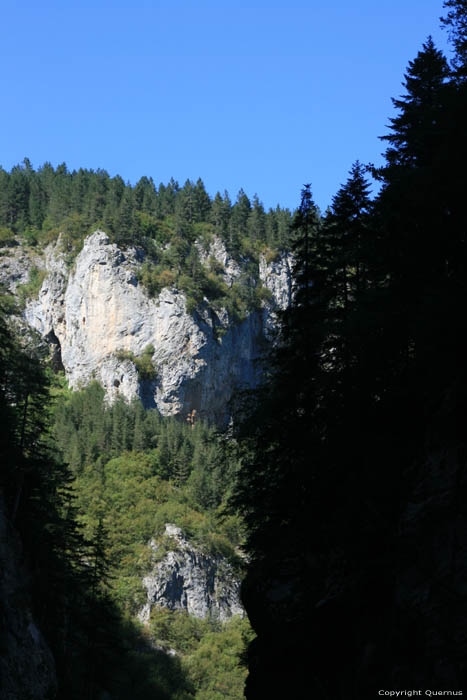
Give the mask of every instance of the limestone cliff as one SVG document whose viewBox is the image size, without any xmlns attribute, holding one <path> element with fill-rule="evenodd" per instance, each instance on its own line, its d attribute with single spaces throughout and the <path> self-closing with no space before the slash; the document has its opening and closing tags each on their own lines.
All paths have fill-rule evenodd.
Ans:
<svg viewBox="0 0 467 700">
<path fill-rule="evenodd" d="M 256 363 L 274 324 L 274 313 L 288 304 L 291 291 L 291 278 L 288 259 L 284 257 L 270 263 L 261 257 L 258 271 L 260 280 L 270 292 L 270 301 L 264 303 L 262 309 L 253 311 L 240 323 L 234 323 L 225 310 L 215 311 L 205 302 L 192 314 L 188 313 L 184 294 L 174 287 L 164 288 L 157 298 L 150 298 L 138 280 L 138 272 L 145 254 L 133 247 L 124 251 L 111 242 L 105 232 L 97 231 L 87 238 L 70 272 L 67 268 L 59 242 L 46 248 L 43 264 L 47 272 L 38 297 L 27 305 L 24 314 L 26 321 L 60 352 L 60 358 L 71 386 L 76 388 L 94 378 L 101 382 L 111 400 L 120 394 L 129 399 L 139 395 L 146 407 L 157 407 L 163 415 L 186 414 L 195 409 L 198 416 L 224 425 L 229 419 L 227 404 L 234 390 L 240 386 L 253 387 L 259 378 Z M 214 258 L 222 265 L 224 282 L 229 286 L 242 272 L 241 265 L 230 257 L 221 240 L 215 238 L 209 249 L 201 254 L 206 258 Z M 152 361 L 157 373 L 154 379 L 141 378 L 132 359 L 141 355 L 149 346 L 153 347 Z"/>
<path fill-rule="evenodd" d="M 244 616 L 244 610 L 239 600 L 240 580 L 224 557 L 207 553 L 200 548 L 187 541 L 180 528 L 167 523 L 165 534 L 169 544 L 166 551 L 162 549 L 162 558 L 154 564 L 153 569 L 142 581 L 147 592 L 147 601 L 139 615 L 142 622 L 148 621 L 153 606 L 163 607 L 175 610 L 184 610 L 198 618 L 212 617 L 224 621 L 235 615 Z M 150 545 L 157 560 L 162 545 L 152 541 Z"/>
</svg>

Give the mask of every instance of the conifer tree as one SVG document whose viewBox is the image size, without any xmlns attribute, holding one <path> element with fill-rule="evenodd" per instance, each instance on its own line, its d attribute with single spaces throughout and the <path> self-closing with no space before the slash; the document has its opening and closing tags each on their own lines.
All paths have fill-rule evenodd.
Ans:
<svg viewBox="0 0 467 700">
<path fill-rule="evenodd" d="M 211 201 L 209 196 L 205 189 L 203 181 L 199 177 L 193 188 L 193 217 L 195 222 L 209 221 L 211 206 Z"/>
<path fill-rule="evenodd" d="M 123 194 L 116 219 L 116 242 L 121 244 L 130 243 L 132 240 L 132 234 L 134 230 L 135 223 L 134 218 L 133 193 L 130 187 L 126 187 Z"/>
<path fill-rule="evenodd" d="M 385 154 L 388 165 L 380 172 L 384 181 L 391 177 L 391 170 L 394 166 L 411 167 L 423 167 L 431 164 L 440 139 L 440 120 L 443 107 L 444 85 L 450 73 L 446 58 L 435 46 L 430 36 L 414 60 L 409 62 L 404 84 L 407 94 L 398 99 L 392 99 L 394 106 L 400 113 L 390 120 L 391 133 L 381 138 L 391 144 Z"/>
<path fill-rule="evenodd" d="M 215 230 L 216 234 L 220 236 L 224 241 L 228 241 L 229 229 L 229 224 L 231 212 L 231 202 L 227 191 L 225 191 L 223 198 L 218 191 L 212 203 L 210 218 Z"/>
<path fill-rule="evenodd" d="M 327 236 L 332 253 L 333 263 L 329 281 L 334 287 L 336 295 L 334 304 L 347 312 L 350 304 L 367 287 L 366 271 L 368 267 L 368 258 L 371 243 L 368 239 L 369 233 L 371 205 L 369 195 L 369 185 L 364 175 L 364 169 L 358 161 L 352 167 L 348 181 L 334 196 L 330 210 L 325 219 L 323 236 Z"/>
<path fill-rule="evenodd" d="M 134 189 L 134 195 L 133 193 L 134 201 L 134 205 L 137 210 L 145 210 L 145 200 L 147 200 L 146 192 L 150 189 L 150 184 L 149 179 L 144 175 L 137 183 Z"/>
<path fill-rule="evenodd" d="M 247 222 L 247 232 L 251 240 L 257 240 L 264 241 L 266 237 L 266 217 L 263 206 L 259 199 L 257 194 L 255 194 L 253 200 L 253 206 L 249 214 Z"/>
<path fill-rule="evenodd" d="M 212 203 L 211 214 L 210 219 L 214 227 L 215 232 L 218 234 L 222 234 L 224 228 L 223 215 L 223 201 L 221 196 L 219 192 L 217 192 L 214 198 Z"/>
<path fill-rule="evenodd" d="M 195 201 L 194 188 L 193 184 L 190 180 L 186 180 L 184 186 L 177 194 L 175 202 L 175 211 L 176 231 L 177 235 L 186 238 L 190 238 L 192 231 L 192 226 L 195 216 L 194 206 L 195 208 Z"/>
<path fill-rule="evenodd" d="M 72 174 L 73 185 L 71 195 L 71 208 L 81 214 L 83 212 L 84 206 L 88 193 L 90 185 L 90 172 L 82 168 L 81 168 L 76 172 L 75 170 Z"/>
<path fill-rule="evenodd" d="M 250 214 L 251 206 L 250 200 L 241 188 L 237 196 L 237 200 L 231 211 L 230 223 L 229 240 L 228 240 L 231 250 L 237 251 L 239 247 L 241 238 L 246 232 L 248 220 Z"/>
<path fill-rule="evenodd" d="M 142 451 L 144 448 L 146 443 L 144 427 L 145 412 L 141 403 L 141 402 L 137 400 L 133 402 L 132 407 L 134 414 L 134 428 L 132 448 L 135 451 Z"/>
<path fill-rule="evenodd" d="M 179 183 L 172 178 L 171 178 L 167 186 L 160 184 L 158 192 L 158 199 L 160 202 L 160 212 L 163 216 L 173 214 L 175 211 L 175 205 L 177 194 L 180 190 Z"/>
<path fill-rule="evenodd" d="M 457 144 L 452 143 L 450 134 L 457 121 L 452 119 L 451 105 L 455 100 L 446 59 L 429 38 L 414 60 L 410 62 L 405 77 L 406 95 L 393 102 L 399 113 L 391 122 L 391 133 L 382 139 L 391 143 L 385 154 L 387 164 L 376 173 L 384 184 L 375 206 L 379 232 L 378 249 L 380 260 L 384 261 L 379 272 L 382 290 L 382 304 L 387 304 L 391 311 L 385 315 L 384 323 L 387 346 L 383 354 L 390 348 L 394 357 L 398 356 L 398 378 L 394 375 L 390 381 L 397 384 L 405 373 L 415 378 L 414 366 L 431 365 L 430 356 L 441 356 L 442 338 L 448 334 L 449 317 L 446 311 L 435 314 L 431 301 L 434 293 L 438 300 L 436 308 L 452 306 L 453 296 L 451 277 L 455 264 L 452 251 L 460 236 L 454 229 L 454 217 L 457 207 L 455 193 L 460 172 L 453 166 L 465 142 L 465 137 L 460 137 Z M 413 398 L 422 390 L 414 386 L 410 393 Z M 426 337 L 429 327 L 433 332 L 431 338 Z M 460 248 L 456 259 L 461 259 Z"/>
<path fill-rule="evenodd" d="M 294 300 L 294 306 L 308 306 L 310 302 L 312 285 L 317 283 L 316 276 L 313 282 L 311 276 L 312 254 L 318 252 L 319 232 L 319 216 L 317 208 L 312 198 L 311 185 L 307 184 L 302 188 L 300 205 L 297 211 L 293 225 L 292 251 L 294 256 L 293 276 L 297 287 Z"/>
<path fill-rule="evenodd" d="M 105 170 L 99 169 L 95 173 L 90 183 L 90 187 L 87 193 L 87 214 L 89 225 L 96 225 L 101 222 L 104 214 L 107 196 L 109 181 L 109 175 Z M 125 219 L 126 213 L 120 212 L 119 224 L 122 228 L 122 232 L 127 227 L 131 227 L 131 221 L 127 222 Z"/>
<path fill-rule="evenodd" d="M 445 0 L 443 7 L 448 8 L 448 12 L 446 16 L 441 18 L 442 25 L 448 29 L 449 37 L 455 51 L 455 57 L 453 63 L 456 73 L 456 77 L 460 82 L 464 82 L 467 78 L 467 0 Z"/>
</svg>

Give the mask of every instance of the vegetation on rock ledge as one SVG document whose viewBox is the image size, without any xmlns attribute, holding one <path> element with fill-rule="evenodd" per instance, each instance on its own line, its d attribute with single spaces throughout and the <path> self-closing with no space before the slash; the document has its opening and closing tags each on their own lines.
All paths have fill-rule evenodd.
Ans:
<svg viewBox="0 0 467 700">
<path fill-rule="evenodd" d="M 251 202 L 242 189 L 233 205 L 227 193 L 217 193 L 212 201 L 199 178 L 196 184 L 188 179 L 182 187 L 174 180 L 156 187 L 150 178 L 142 177 L 134 187 L 126 183 L 118 176 L 112 178 L 103 170 L 82 170 L 69 172 L 64 163 L 55 169 L 48 163 L 35 170 L 26 158 L 22 164 L 14 167 L 8 172 L 0 168 L 0 245 L 5 247 L 17 244 L 41 248 L 60 237 L 69 265 L 76 256 L 86 236 L 98 229 L 104 230 L 119 247 L 135 246 L 144 249 L 146 258 L 138 277 L 152 297 L 166 287 L 174 286 L 186 294 L 188 311 L 192 313 L 205 298 L 214 307 L 226 307 L 233 319 L 242 320 L 250 310 L 258 308 L 269 294 L 260 282 L 258 272 L 259 255 L 264 254 L 271 262 L 280 250 L 288 250 L 291 219 L 290 210 L 277 208 L 266 211 L 256 195 Z M 231 257 L 242 264 L 243 274 L 229 287 L 222 277 L 222 266 L 214 259 L 202 262 L 199 249 L 208 250 L 215 238 L 220 239 Z"/>
</svg>

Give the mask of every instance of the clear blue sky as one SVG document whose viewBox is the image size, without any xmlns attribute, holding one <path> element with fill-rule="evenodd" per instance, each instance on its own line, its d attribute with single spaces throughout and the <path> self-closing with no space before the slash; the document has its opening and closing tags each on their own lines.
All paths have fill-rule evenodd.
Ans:
<svg viewBox="0 0 467 700">
<path fill-rule="evenodd" d="M 56 165 L 64 160 L 70 168 L 102 168 L 134 183 L 143 175 L 151 175 L 156 182 L 202 178 L 210 194 L 227 189 L 233 199 L 242 186 L 250 197 L 256 192 L 266 206 L 297 206 L 302 183 L 311 182 L 316 202 L 324 209 L 345 177 L 353 161 L 379 162 L 383 145 L 379 140 L 392 113 L 391 97 L 400 95 L 404 69 L 431 32 L 438 47 L 446 48 L 446 35 L 439 28 L 443 0 L 333 0 L 233 2 L 229 0 L 104 1 L 16 2 L 2 2 L 0 91 L 3 101 L 0 117 L 0 164 L 7 169 L 27 156 L 36 167 L 47 160 Z"/>
</svg>

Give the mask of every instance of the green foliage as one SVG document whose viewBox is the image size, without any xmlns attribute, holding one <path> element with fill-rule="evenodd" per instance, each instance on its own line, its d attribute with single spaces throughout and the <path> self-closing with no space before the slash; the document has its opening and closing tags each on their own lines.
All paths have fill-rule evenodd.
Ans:
<svg viewBox="0 0 467 700">
<path fill-rule="evenodd" d="M 16 242 L 15 240 L 15 236 L 14 232 L 10 229 L 4 226 L 0 227 L 0 248 L 5 247 L 13 246 Z"/>
<path fill-rule="evenodd" d="M 19 310 L 16 298 L 0 284 L 0 312 L 6 319 L 13 314 L 17 314 Z"/>
<path fill-rule="evenodd" d="M 279 258 L 279 254 L 280 256 L 279 250 L 270 248 L 271 247 L 265 246 L 264 246 L 262 250 L 265 260 L 267 264 L 270 264 L 277 261 Z"/>
<path fill-rule="evenodd" d="M 133 612 L 140 608 L 143 601 L 141 579 L 150 566 L 150 561 L 147 543 L 157 532 L 157 525 L 155 521 L 159 506 L 165 503 L 170 496 L 171 486 L 154 474 L 157 463 L 155 454 L 129 453 L 106 462 L 86 467 L 76 481 L 75 487 L 76 499 L 85 533 L 89 538 L 95 530 L 99 521 L 103 520 L 108 535 L 106 554 L 112 567 L 113 579 L 113 587 L 116 599 L 123 608 L 127 607 Z M 164 527 L 160 524 L 159 531 Z"/>
<path fill-rule="evenodd" d="M 151 297 L 157 296 L 165 287 L 171 287 L 175 284 L 177 277 L 175 271 L 169 269 L 160 265 L 152 265 L 149 261 L 145 261 L 143 264 L 141 269 L 138 274 L 139 279 Z"/>
<path fill-rule="evenodd" d="M 0 413 L 2 432 L 0 447 L 0 505 L 3 517 L 7 518 L 9 533 L 20 533 L 22 554 L 27 562 L 28 587 L 22 590 L 23 601 L 16 603 L 31 608 L 34 619 L 53 654 L 57 676 L 59 697 L 74 700 L 84 698 L 98 700 L 107 692 L 120 700 L 161 698 L 187 700 L 193 696 L 192 687 L 178 661 L 152 650 L 139 629 L 131 620 L 123 619 L 108 595 L 109 587 L 108 534 L 100 517 L 90 529 L 87 540 L 77 522 L 76 503 L 71 491 L 76 488 L 68 469 L 58 457 L 49 431 L 50 409 L 48 376 L 35 339 L 17 338 L 2 308 L 0 319 Z M 59 396 L 66 394 L 63 384 L 56 389 Z"/>
<path fill-rule="evenodd" d="M 141 608 L 143 601 L 142 578 L 151 566 L 151 552 L 147 545 L 150 539 L 155 538 L 159 544 L 158 556 L 162 557 L 167 548 L 173 548 L 173 541 L 162 537 L 167 523 L 173 523 L 182 529 L 186 536 L 213 554 L 223 554 L 236 566 L 241 565 L 234 550 L 235 543 L 239 543 L 242 533 L 240 522 L 225 518 L 221 511 L 206 512 L 196 503 L 189 486 L 177 487 L 175 483 L 161 478 L 158 450 L 153 450 L 148 453 L 127 452 L 104 463 L 100 460 L 95 464 L 85 467 L 76 480 L 74 489 L 81 522 L 87 537 L 92 538 L 98 525 L 102 521 L 107 532 L 106 555 L 111 565 L 113 580 L 112 586 L 116 600 L 120 606 L 134 612 Z"/>
<path fill-rule="evenodd" d="M 155 350 L 153 345 L 148 345 L 140 356 L 135 356 L 133 352 L 124 350 L 119 350 L 116 352 L 116 356 L 120 361 L 125 360 L 130 360 L 134 365 L 141 379 L 146 380 L 154 380 L 157 376 L 157 370 L 153 362 L 153 355 Z"/>
<path fill-rule="evenodd" d="M 92 230 L 89 225 L 88 221 L 83 215 L 73 211 L 69 216 L 65 217 L 62 221 L 59 230 L 61 235 L 60 240 L 62 249 L 66 252 L 66 256 L 65 260 L 68 267 L 70 267 L 81 249 L 85 238 Z M 53 237 L 57 228 L 55 227 L 51 230 L 49 230 L 47 238 L 49 240 Z M 46 228 L 46 222 L 43 227 Z"/>
<path fill-rule="evenodd" d="M 177 545 L 163 534 L 167 521 L 179 525 L 186 535 L 206 550 L 226 555 L 236 562 L 234 547 L 243 535 L 240 521 L 216 506 L 226 493 L 220 447 L 209 429 L 201 423 L 190 426 L 174 421 L 164 421 L 154 412 L 145 413 L 138 401 L 130 405 L 120 402 L 106 408 L 103 389 L 95 382 L 81 392 L 70 392 L 63 377 L 45 372 L 41 358 L 29 347 L 22 347 L 10 331 L 3 312 L 0 323 L 0 415 L 3 431 L 0 483 L 7 513 L 19 531 L 31 570 L 34 617 L 54 654 L 58 674 L 60 698 L 98 700 L 108 693 L 117 700 L 150 699 L 189 700 L 217 683 L 230 688 L 228 697 L 240 698 L 246 671 L 240 666 L 239 623 L 244 641 L 250 633 L 244 621 L 224 626 L 191 618 L 185 614 L 153 615 L 151 630 L 142 630 L 124 611 L 137 612 L 144 601 L 141 579 L 154 564 L 155 557 L 147 542 L 154 537 L 158 540 L 157 558 Z M 198 504 L 187 474 L 204 472 L 213 479 L 200 490 L 211 509 L 206 511 Z M 198 655 L 206 647 L 216 649 L 212 664 L 202 662 L 208 675 L 200 679 Z M 69 455 L 76 475 L 74 479 L 57 455 L 51 433 L 55 434 L 64 456 Z M 154 649 L 154 640 L 177 647 L 180 656 L 175 658 Z M 185 459 L 187 483 L 180 483 L 176 466 Z M 138 442 L 143 452 L 122 452 L 123 445 Z M 49 409 L 49 395 L 55 401 L 52 413 Z M 47 426 L 51 417 L 55 423 L 51 432 Z"/>
<path fill-rule="evenodd" d="M 138 277 L 151 296 L 157 296 L 164 287 L 175 287 L 186 294 L 186 306 L 188 313 L 194 313 L 198 306 L 205 301 L 215 310 L 225 308 L 234 321 L 241 322 L 252 310 L 261 308 L 262 304 L 271 301 L 271 294 L 259 281 L 258 269 L 259 247 L 255 244 L 250 246 L 246 238 L 242 241 L 242 255 L 250 256 L 250 263 L 246 271 L 231 287 L 227 286 L 222 277 L 224 270 L 222 264 L 211 257 L 207 265 L 202 265 L 192 248 L 190 255 L 181 266 L 178 273 L 166 266 L 173 264 L 165 253 L 161 258 L 161 262 L 155 265 L 147 261 L 143 263 Z M 269 260 L 273 259 L 274 255 L 270 253 Z"/>
<path fill-rule="evenodd" d="M 178 652 L 184 654 L 191 652 L 196 648 L 204 635 L 215 628 L 219 629 L 220 625 L 213 622 L 208 619 L 200 619 L 190 615 L 185 611 L 171 610 L 167 608 L 154 606 L 151 612 L 149 624 L 149 633 L 156 643 L 164 645 L 174 649 Z"/>
<path fill-rule="evenodd" d="M 195 690 L 184 669 L 180 660 L 153 648 L 152 643 L 146 632 L 127 615 L 122 620 L 117 631 L 118 636 L 113 640 L 118 642 L 118 651 L 109 659 L 110 663 L 106 670 L 108 679 L 102 690 L 107 690 L 115 700 L 160 700 L 192 700 L 195 696 Z M 102 695 L 95 695 L 95 700 L 101 700 Z"/>
<path fill-rule="evenodd" d="M 79 522 L 87 539 L 95 543 L 93 551 L 99 554 L 96 560 L 106 562 L 107 589 L 118 609 L 132 615 L 140 610 L 146 597 L 141 580 L 154 564 L 177 546 L 176 540 L 164 535 L 166 523 L 172 523 L 181 528 L 187 538 L 207 552 L 224 555 L 239 572 L 244 568 L 235 550 L 243 540 L 243 529 L 240 518 L 225 511 L 224 505 L 237 465 L 234 451 L 201 422 L 191 425 L 172 419 L 163 419 L 154 411 L 144 411 L 139 402 L 127 403 L 118 400 L 111 406 L 105 405 L 103 389 L 95 382 L 79 392 L 69 392 L 60 382 L 56 390 L 55 423 L 54 431 L 64 457 L 69 459 L 77 475 L 73 487 Z M 147 649 L 139 642 L 138 652 L 131 650 L 108 688 L 118 685 L 117 698 L 127 698 L 129 677 L 135 667 L 140 669 L 138 683 L 149 689 L 159 688 L 172 679 L 167 697 L 218 697 L 223 688 L 226 696 L 239 699 L 242 695 L 246 671 L 240 660 L 251 632 L 246 621 L 232 621 L 226 624 L 193 618 L 185 613 L 156 608 L 152 613 L 150 629 L 146 632 L 159 647 L 176 649 L 181 658 L 174 660 L 170 671 L 159 666 L 165 654 L 151 652 L 149 641 Z M 147 544 L 150 540 L 158 542 L 155 553 Z M 119 631 L 119 638 L 125 646 L 126 632 Z M 130 451 L 136 443 L 139 451 Z"/>
<path fill-rule="evenodd" d="M 145 411 L 137 400 L 129 404 L 120 399 L 109 406 L 105 404 L 103 388 L 95 381 L 79 392 L 60 391 L 56 397 L 54 435 L 65 459 L 76 474 L 76 496 L 86 534 L 90 538 L 101 518 L 109 534 L 108 555 L 116 572 L 119 601 L 124 599 L 124 593 L 143 569 L 142 550 L 151 537 L 162 535 L 167 522 L 175 523 L 192 539 L 209 551 L 224 554 L 237 566 L 238 560 L 234 549 L 244 536 L 239 518 L 222 511 L 237 469 L 237 458 L 228 445 L 218 440 L 213 431 L 199 421 L 192 426 L 172 418 L 163 419 L 155 410 Z"/>
<path fill-rule="evenodd" d="M 47 238 L 41 230 L 33 226 L 31 226 L 24 230 L 21 234 L 21 239 L 24 244 L 28 246 L 35 246 L 39 245 L 47 240 Z"/>
<path fill-rule="evenodd" d="M 164 608 L 154 607 L 150 615 L 149 632 L 156 643 L 164 647 L 175 649 L 182 657 L 182 665 L 195 689 L 197 698 L 208 700 L 219 700 L 226 697 L 237 700 L 242 697 L 246 674 L 246 670 L 242 661 L 246 646 L 252 639 L 253 633 L 247 620 L 236 617 L 224 624 L 208 619 L 203 620 L 195 618 L 182 611 L 174 611 Z"/>
<path fill-rule="evenodd" d="M 196 183 L 188 180 L 182 188 L 173 180 L 156 188 L 152 180 L 143 176 L 133 188 L 118 176 L 111 178 L 104 170 L 90 171 L 82 169 L 70 173 L 63 163 L 55 169 L 47 163 L 36 171 L 26 159 L 22 165 L 13 167 L 10 172 L 0 170 L 0 246 L 12 245 L 15 240 L 25 245 L 43 246 L 60 237 L 69 267 L 81 249 L 85 237 L 98 228 L 106 231 L 113 242 L 123 247 L 131 245 L 142 249 L 146 256 L 138 277 L 150 296 L 156 296 L 166 287 L 176 287 L 186 294 L 188 313 L 193 313 L 205 299 L 210 306 L 228 308 L 235 319 L 240 320 L 255 307 L 255 298 L 246 291 L 230 290 L 224 283 L 220 266 L 201 264 L 198 245 L 207 250 L 215 234 L 221 237 L 230 252 L 238 261 L 247 258 L 254 262 L 252 275 L 253 285 L 258 277 L 257 263 L 261 246 L 266 246 L 272 251 L 287 248 L 291 219 L 290 212 L 277 208 L 266 213 L 256 195 L 252 205 L 242 189 L 233 208 L 227 193 L 211 201 L 200 178 Z M 239 286 L 252 284 L 242 281 Z"/>
<path fill-rule="evenodd" d="M 183 664 L 191 681 L 196 689 L 196 697 L 202 700 L 220 700 L 224 698 L 239 699 L 243 694 L 246 672 L 242 660 L 247 645 L 252 639 L 254 635 L 247 621 L 240 618 L 233 618 L 219 630 L 205 633 L 200 639 L 195 649 L 183 660 Z"/>
<path fill-rule="evenodd" d="M 39 291 L 46 276 L 46 271 L 33 266 L 29 273 L 29 278 L 27 283 L 22 285 L 18 285 L 17 290 L 20 305 L 24 306 L 27 301 L 38 296 Z"/>
</svg>

